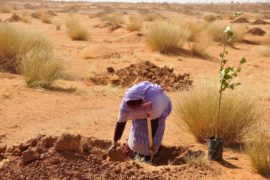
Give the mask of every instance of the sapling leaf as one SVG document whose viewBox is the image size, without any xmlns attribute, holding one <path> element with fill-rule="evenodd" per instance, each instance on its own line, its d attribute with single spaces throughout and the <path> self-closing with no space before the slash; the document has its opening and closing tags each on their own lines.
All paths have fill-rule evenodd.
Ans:
<svg viewBox="0 0 270 180">
<path fill-rule="evenodd" d="M 238 86 L 242 84 L 239 82 L 234 84 L 236 85 L 234 86 Z"/>
<path fill-rule="evenodd" d="M 246 61 L 245 57 L 242 57 L 240 61 L 240 64 L 244 64 Z"/>
<path fill-rule="evenodd" d="M 234 84 L 231 84 L 230 86 L 229 84 L 229 88 L 233 90 L 234 88 Z"/>
<path fill-rule="evenodd" d="M 221 53 L 219 54 L 220 58 L 223 58 L 225 56 L 223 55 L 225 54 Z"/>
<path fill-rule="evenodd" d="M 223 78 L 223 79 L 227 80 L 232 79 L 232 76 L 227 74 L 225 74 Z"/>
<path fill-rule="evenodd" d="M 243 13 L 241 12 L 236 12 L 233 14 L 234 18 L 241 16 Z"/>
</svg>

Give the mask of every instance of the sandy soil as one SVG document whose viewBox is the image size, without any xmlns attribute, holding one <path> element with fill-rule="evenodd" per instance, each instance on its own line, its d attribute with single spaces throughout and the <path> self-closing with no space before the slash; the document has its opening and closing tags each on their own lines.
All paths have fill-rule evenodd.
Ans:
<svg viewBox="0 0 270 180">
<path fill-rule="evenodd" d="M 37 9 L 50 10 L 58 14 L 52 18 L 53 24 L 46 24 L 37 19 L 31 18 L 31 23 L 15 22 L 14 25 L 24 28 L 34 29 L 45 33 L 52 39 L 56 55 L 64 61 L 67 77 L 56 82 L 53 90 L 33 89 L 27 88 L 22 76 L 1 72 L 0 77 L 0 142 L 9 146 L 16 145 L 35 137 L 39 134 L 54 135 L 59 135 L 63 133 L 80 134 L 86 137 L 92 137 L 102 140 L 111 140 L 121 101 L 125 88 L 102 85 L 89 85 L 86 80 L 94 74 L 106 72 L 106 68 L 110 66 L 116 69 L 124 68 L 132 63 L 136 63 L 148 60 L 156 65 L 173 67 L 176 73 L 189 73 L 195 86 L 201 81 L 207 79 L 216 79 L 219 65 L 218 56 L 222 48 L 219 43 L 212 43 L 207 52 L 212 56 L 208 60 L 187 54 L 171 55 L 165 55 L 152 51 L 146 46 L 145 39 L 146 27 L 150 24 L 145 22 L 145 27 L 141 31 L 142 37 L 136 32 L 130 32 L 124 27 L 111 32 L 106 28 L 101 28 L 102 22 L 97 18 L 89 18 L 88 14 L 96 12 L 102 9 L 110 11 L 132 12 L 136 10 L 143 12 L 149 9 L 158 12 L 167 17 L 173 17 L 177 15 L 184 18 L 196 19 L 201 18 L 202 14 L 210 12 L 218 13 L 224 19 L 217 21 L 230 23 L 226 15 L 236 9 L 246 11 L 252 22 L 256 15 L 267 15 L 270 11 L 269 5 L 228 5 L 224 7 L 220 5 L 215 6 L 197 5 L 175 5 L 161 4 L 157 5 L 147 4 L 108 4 L 86 3 L 79 4 L 65 3 L 34 2 L 9 1 L 16 8 L 15 12 L 32 12 Z M 250 95 L 258 97 L 258 103 L 265 111 L 267 121 L 269 121 L 270 113 L 270 63 L 269 58 L 260 56 L 258 50 L 262 45 L 256 45 L 241 43 L 229 49 L 228 59 L 233 63 L 237 62 L 244 55 L 248 61 L 239 79 L 243 82 L 243 86 L 249 90 Z M 207 162 L 207 166 L 211 167 L 216 173 L 210 173 L 205 169 L 197 171 L 193 168 L 182 171 L 184 175 L 178 177 L 189 179 L 244 179 L 263 179 L 263 177 L 253 172 L 247 156 L 238 150 L 225 149 L 224 158 L 227 163 Z M 206 152 L 207 147 L 197 143 L 190 134 L 184 132 L 175 125 L 176 120 L 173 115 L 168 118 L 163 144 L 167 146 L 189 146 Z M 90 41 L 72 41 L 66 34 L 65 21 L 70 13 L 79 18 L 81 22 L 88 27 Z M 158 171 L 158 176 L 162 177 L 162 169 L 167 166 L 157 167 L 145 165 L 143 171 Z M 245 39 L 255 42 L 263 43 L 264 37 L 246 34 Z M 270 32 L 270 25 L 252 25 L 246 22 L 247 28 L 259 27 L 266 31 Z M 128 137 L 130 123 L 128 125 L 120 142 L 124 143 Z M 177 95 L 182 92 L 168 92 L 174 104 L 175 104 Z M 12 16 L 11 13 L 0 13 L 0 19 L 4 20 Z M 61 30 L 56 30 L 56 22 L 61 23 Z M 200 171 L 208 173 L 202 176 L 197 175 Z M 178 179 L 169 175 L 164 178 Z M 98 176 L 88 176 L 93 178 Z"/>
</svg>

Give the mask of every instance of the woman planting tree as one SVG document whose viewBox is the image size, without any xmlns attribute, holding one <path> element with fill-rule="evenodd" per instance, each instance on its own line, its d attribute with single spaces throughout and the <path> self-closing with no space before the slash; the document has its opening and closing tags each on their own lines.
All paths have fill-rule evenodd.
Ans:
<svg viewBox="0 0 270 180">
<path fill-rule="evenodd" d="M 113 141 L 113 145 L 111 147 L 108 152 L 110 154 L 116 147 L 118 141 L 121 137 L 123 133 L 127 120 L 132 120 L 132 126 L 128 140 L 128 144 L 123 146 L 123 153 L 128 156 L 132 158 L 137 157 L 146 161 L 152 160 L 152 156 L 158 152 L 163 136 L 165 128 L 165 122 L 171 111 L 172 107 L 170 99 L 159 85 L 145 81 L 137 84 L 128 89 L 125 94 L 121 107 L 120 111 L 120 115 L 116 125 Z M 153 146 L 151 143 L 153 139 Z M 151 117 L 151 123 L 149 122 Z"/>
</svg>

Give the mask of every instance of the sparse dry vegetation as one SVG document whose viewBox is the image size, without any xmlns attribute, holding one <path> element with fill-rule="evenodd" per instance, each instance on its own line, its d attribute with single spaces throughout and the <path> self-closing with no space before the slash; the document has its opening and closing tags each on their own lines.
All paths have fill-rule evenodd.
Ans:
<svg viewBox="0 0 270 180">
<path fill-rule="evenodd" d="M 38 48 L 43 49 L 43 50 L 48 52 L 52 52 L 52 48 L 51 44 L 44 36 L 39 33 L 31 31 L 22 30 L 7 24 L 0 24 L 0 69 L 14 73 L 19 73 L 19 67 L 21 63 L 22 58 L 31 50 L 34 48 Z"/>
<path fill-rule="evenodd" d="M 149 21 L 155 21 L 158 17 L 158 15 L 154 13 L 148 13 L 144 15 L 144 20 Z"/>
<path fill-rule="evenodd" d="M 201 32 L 204 31 L 204 30 L 207 25 L 206 23 L 198 21 L 191 20 L 189 21 L 184 21 L 181 23 L 180 24 L 181 27 L 187 29 L 189 31 L 189 35 L 188 40 L 191 41 L 196 41 L 196 38 L 197 40 L 199 35 L 200 37 Z"/>
<path fill-rule="evenodd" d="M 176 115 L 179 121 L 179 125 L 187 130 L 194 135 L 198 142 L 205 142 L 215 133 L 216 123 L 215 125 L 218 109 L 218 92 L 217 88 L 205 85 L 193 90 L 189 92 L 184 96 L 179 97 L 179 102 L 175 109 Z M 243 140 L 244 137 L 250 128 L 259 120 L 259 116 L 255 102 L 249 96 L 242 92 L 225 93 L 223 99 L 220 114 L 219 123 L 219 127 L 218 131 L 220 137 L 224 138 L 224 142 L 228 145 L 238 143 Z"/>
<path fill-rule="evenodd" d="M 214 14 L 207 14 L 203 16 L 203 19 L 208 22 L 211 22 L 216 20 L 216 15 Z"/>
<path fill-rule="evenodd" d="M 199 34 L 195 40 L 196 41 L 192 44 L 191 48 L 191 52 L 195 55 L 198 55 L 204 57 L 208 55 L 206 51 L 209 46 L 211 42 L 211 40 L 209 36 L 208 36 L 206 32 L 203 32 Z"/>
<path fill-rule="evenodd" d="M 147 43 L 153 50 L 158 51 L 162 53 L 169 53 L 173 52 L 179 48 L 181 48 L 187 40 L 189 36 L 189 31 L 188 33 L 187 29 L 182 28 L 177 24 L 172 22 L 162 21 L 155 21 L 151 26 L 149 30 L 147 39 Z"/>
<path fill-rule="evenodd" d="M 206 159 L 205 159 L 203 154 L 197 154 L 199 155 L 195 154 L 189 154 L 184 158 L 186 162 L 189 166 L 196 165 L 197 165 L 201 166 L 206 164 Z"/>
<path fill-rule="evenodd" d="M 48 12 L 42 11 L 36 11 L 34 12 L 30 15 L 34 18 L 39 19 L 44 23 L 45 23 L 49 24 L 52 23 L 51 18 L 52 18 L 50 14 Z"/>
<path fill-rule="evenodd" d="M 225 42 L 229 44 L 229 45 L 233 45 L 234 43 L 238 43 L 242 42 L 246 31 L 246 26 L 240 25 L 235 25 L 233 28 L 234 35 L 233 36 L 231 41 L 227 42 L 226 39 L 226 34 L 224 32 L 225 27 L 224 25 L 220 25 L 215 23 L 210 23 L 207 28 L 207 30 L 211 37 L 213 41 L 220 42 Z"/>
<path fill-rule="evenodd" d="M 125 22 L 122 14 L 118 13 L 113 13 L 109 14 L 106 14 L 102 16 L 101 15 L 101 20 L 109 23 L 119 25 L 124 24 L 124 22 Z"/>
<path fill-rule="evenodd" d="M 269 138 L 264 130 L 266 127 L 267 126 L 263 126 L 258 128 L 261 130 L 253 131 L 251 135 L 250 133 L 250 138 L 247 140 L 246 145 L 246 149 L 245 147 L 246 152 L 250 158 L 251 163 L 254 170 L 264 176 L 270 177 L 270 145 Z"/>
<path fill-rule="evenodd" d="M 72 17 L 70 18 L 66 21 L 67 32 L 69 36 L 72 40 L 76 40 L 83 41 L 88 40 L 88 32 L 86 28 L 87 27 L 85 27 L 79 23 L 79 22 L 76 18 Z"/>
<path fill-rule="evenodd" d="M 61 74 L 62 66 L 61 62 L 54 57 L 52 53 L 42 49 L 32 49 L 32 50 L 28 52 L 22 61 L 21 70 L 22 74 L 25 76 L 25 80 L 28 86 L 31 87 L 37 87 L 48 88 L 55 80 L 59 78 Z"/>
<path fill-rule="evenodd" d="M 129 22 L 127 24 L 127 29 L 130 31 L 138 31 L 142 28 L 143 24 L 142 18 L 141 20 L 139 17 L 135 16 L 130 16 L 129 18 Z"/>
<path fill-rule="evenodd" d="M 10 13 L 11 11 L 11 7 L 7 5 L 3 4 L 1 4 L 0 7 L 0 12 L 5 13 Z"/>
</svg>

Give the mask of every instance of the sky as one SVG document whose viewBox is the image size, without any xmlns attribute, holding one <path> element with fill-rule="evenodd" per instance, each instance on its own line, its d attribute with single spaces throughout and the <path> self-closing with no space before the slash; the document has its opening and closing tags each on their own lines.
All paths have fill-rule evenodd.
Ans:
<svg viewBox="0 0 270 180">
<path fill-rule="evenodd" d="M 134 3 L 138 2 L 142 2 L 159 3 L 165 2 L 188 3 L 229 3 L 233 0 L 52 0 L 55 1 L 81 1 L 98 2 L 134 2 Z M 254 3 L 259 2 L 270 3 L 270 0 L 235 0 L 232 2 L 249 3 Z"/>
</svg>

